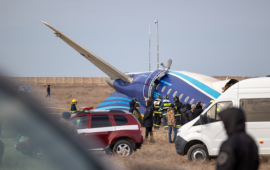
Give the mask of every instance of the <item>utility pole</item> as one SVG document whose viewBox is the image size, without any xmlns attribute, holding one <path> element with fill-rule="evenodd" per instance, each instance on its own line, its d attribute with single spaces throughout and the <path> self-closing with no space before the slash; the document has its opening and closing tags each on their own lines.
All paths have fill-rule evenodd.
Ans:
<svg viewBox="0 0 270 170">
<path fill-rule="evenodd" d="M 158 28 L 158 21 L 156 18 L 155 23 L 156 25 L 157 23 L 157 69 L 159 69 L 159 41 Z"/>
<path fill-rule="evenodd" d="M 150 24 L 149 26 L 149 71 L 151 71 L 151 39 L 150 28 Z"/>
</svg>

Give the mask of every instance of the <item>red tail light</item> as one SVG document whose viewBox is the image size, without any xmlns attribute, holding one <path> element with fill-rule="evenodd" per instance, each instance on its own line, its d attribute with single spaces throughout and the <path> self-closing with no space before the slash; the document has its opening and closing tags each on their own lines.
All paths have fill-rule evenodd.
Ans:
<svg viewBox="0 0 270 170">
<path fill-rule="evenodd" d="M 142 125 L 138 124 L 139 132 L 142 133 L 141 130 L 141 126 Z"/>
</svg>

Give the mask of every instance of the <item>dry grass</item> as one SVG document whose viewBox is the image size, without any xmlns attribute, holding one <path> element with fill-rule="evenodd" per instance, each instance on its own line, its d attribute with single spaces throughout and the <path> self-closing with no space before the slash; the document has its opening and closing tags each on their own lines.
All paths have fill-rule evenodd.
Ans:
<svg viewBox="0 0 270 170">
<path fill-rule="evenodd" d="M 125 158 L 121 158 L 113 156 L 108 158 L 113 165 L 117 166 L 121 161 L 125 167 L 129 169 L 136 170 L 146 169 L 147 170 L 153 169 L 158 170 L 173 170 L 177 169 L 182 170 L 188 169 L 209 170 L 215 169 L 215 161 L 213 160 L 206 164 L 200 165 L 194 164 L 189 162 L 187 156 L 181 156 L 176 153 L 175 147 L 175 143 L 169 143 L 168 136 L 168 132 L 162 129 L 154 131 L 154 135 L 155 143 L 150 143 L 149 141 L 145 141 L 143 147 L 135 152 L 129 157 Z M 104 158 L 109 156 L 103 155 Z M 121 169 L 121 167 L 118 168 Z"/>
<path fill-rule="evenodd" d="M 207 163 L 203 164 L 197 164 L 189 162 L 187 156 L 181 156 L 177 154 L 175 148 L 175 144 L 169 143 L 168 140 L 168 132 L 162 129 L 154 131 L 155 144 L 153 144 L 148 141 L 146 141 L 141 149 L 134 152 L 131 156 L 126 158 L 122 158 L 114 156 L 108 156 L 104 154 L 100 155 L 100 159 L 108 159 L 110 163 L 116 167 L 116 169 L 121 169 L 140 170 L 144 169 L 148 170 L 152 169 L 159 170 L 189 170 L 193 169 L 200 170 L 212 170 L 216 169 L 216 159 L 211 159 L 211 161 Z M 270 157 L 264 156 L 260 156 L 260 170 L 266 170 L 270 169 Z"/>
</svg>

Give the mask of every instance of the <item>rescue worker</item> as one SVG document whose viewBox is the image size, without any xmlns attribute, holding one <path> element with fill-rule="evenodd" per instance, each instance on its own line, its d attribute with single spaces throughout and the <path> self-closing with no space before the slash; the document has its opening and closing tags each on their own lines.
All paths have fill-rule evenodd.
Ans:
<svg viewBox="0 0 270 170">
<path fill-rule="evenodd" d="M 139 103 L 136 103 L 134 109 L 133 114 L 137 119 L 140 123 L 142 126 L 143 124 L 142 118 L 140 112 L 140 107 Z"/>
<path fill-rule="evenodd" d="M 138 102 L 138 99 L 137 98 L 133 98 L 129 103 L 130 107 L 129 112 L 132 113 L 133 113 L 133 111 L 135 107 L 136 102 Z"/>
<path fill-rule="evenodd" d="M 161 123 L 162 113 L 163 112 L 159 111 L 161 103 L 162 103 L 162 99 L 161 95 L 158 95 L 155 101 L 154 102 L 154 116 L 155 114 L 154 119 L 154 127 L 155 129 L 159 129 Z"/>
<path fill-rule="evenodd" d="M 77 101 L 78 100 L 74 99 L 71 101 L 71 105 L 70 112 L 72 113 L 77 112 L 76 103 L 77 105 Z"/>
<path fill-rule="evenodd" d="M 207 108 L 213 103 L 214 103 L 215 100 L 211 100 L 208 105 Z M 218 108 L 216 109 L 219 114 L 220 110 L 220 109 Z"/>
<path fill-rule="evenodd" d="M 229 84 L 225 85 L 222 89 L 223 89 L 223 92 L 221 93 L 223 93 L 233 85 L 234 84 Z"/>
<path fill-rule="evenodd" d="M 231 108 L 218 113 L 219 116 L 223 122 L 228 135 L 228 139 L 222 143 L 217 160 L 217 170 L 236 170 L 240 169 L 247 170 L 257 170 L 259 166 L 258 148 L 256 144 L 252 138 L 246 133 L 245 128 L 245 116 L 242 110 L 235 108 Z"/>
<path fill-rule="evenodd" d="M 175 110 L 175 114 L 176 128 L 180 128 L 181 126 L 181 112 L 180 110 L 182 106 L 182 102 L 178 100 L 180 99 L 178 98 L 180 97 L 176 96 L 174 98 L 175 103 L 174 101 Z"/>
<path fill-rule="evenodd" d="M 63 118 L 60 122 L 61 126 L 70 134 L 74 136 L 78 134 L 77 129 L 75 125 L 69 121 L 69 120 L 71 116 L 72 115 L 68 112 L 63 112 L 62 114 L 62 118 Z"/>
<path fill-rule="evenodd" d="M 177 130 L 176 126 L 175 113 L 175 105 L 173 104 L 172 103 L 170 107 L 167 111 L 166 117 L 168 124 L 169 132 L 168 130 L 169 141 L 170 143 L 174 143 L 176 139 Z M 171 138 L 171 133 L 172 129 L 174 132 L 174 137 L 172 142 Z"/>
<path fill-rule="evenodd" d="M 183 117 L 182 115 L 181 119 L 182 117 L 181 121 L 181 125 L 183 125 L 187 123 L 192 120 L 193 120 L 193 115 L 191 111 L 191 105 L 189 103 L 187 104 L 186 105 L 183 109 L 182 112 Z"/>
<path fill-rule="evenodd" d="M 154 110 L 153 112 L 152 102 L 151 100 L 147 100 L 146 103 L 146 110 L 144 114 L 143 121 L 144 125 L 146 129 L 145 136 L 146 141 L 148 138 L 149 132 L 150 134 L 150 142 L 153 143 L 154 143 L 153 134 L 152 128 L 153 126 L 153 114 Z"/>
<path fill-rule="evenodd" d="M 167 109 L 169 109 L 171 105 L 171 103 L 169 99 L 169 97 L 170 96 L 166 95 L 162 98 L 164 99 L 160 107 L 160 111 L 162 112 L 163 120 L 164 129 L 167 130 L 168 130 L 168 126 L 166 117 Z"/>
<path fill-rule="evenodd" d="M 193 117 L 195 118 L 200 115 L 203 111 L 202 106 L 203 106 L 202 102 L 198 102 L 195 109 L 193 111 Z"/>
<path fill-rule="evenodd" d="M 216 100 L 211 100 L 206 108 L 207 108 Z"/>
<path fill-rule="evenodd" d="M 47 96 L 45 97 L 48 97 L 49 96 L 50 98 L 50 85 L 48 85 L 47 90 Z"/>
</svg>

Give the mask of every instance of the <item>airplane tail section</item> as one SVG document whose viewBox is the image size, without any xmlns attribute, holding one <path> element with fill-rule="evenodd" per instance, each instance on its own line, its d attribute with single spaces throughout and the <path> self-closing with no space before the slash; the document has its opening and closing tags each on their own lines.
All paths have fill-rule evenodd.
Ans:
<svg viewBox="0 0 270 170">
<path fill-rule="evenodd" d="M 54 28 L 48 24 L 46 22 L 42 21 L 44 24 L 50 28 L 55 31 L 56 36 L 60 38 L 64 41 L 69 45 L 83 56 L 92 63 L 96 66 L 106 74 L 112 79 L 114 80 L 119 79 L 121 79 L 127 82 L 132 82 L 133 80 L 133 79 L 123 73 L 108 63 L 92 53 L 87 50 L 69 38 L 65 35 Z"/>
</svg>

